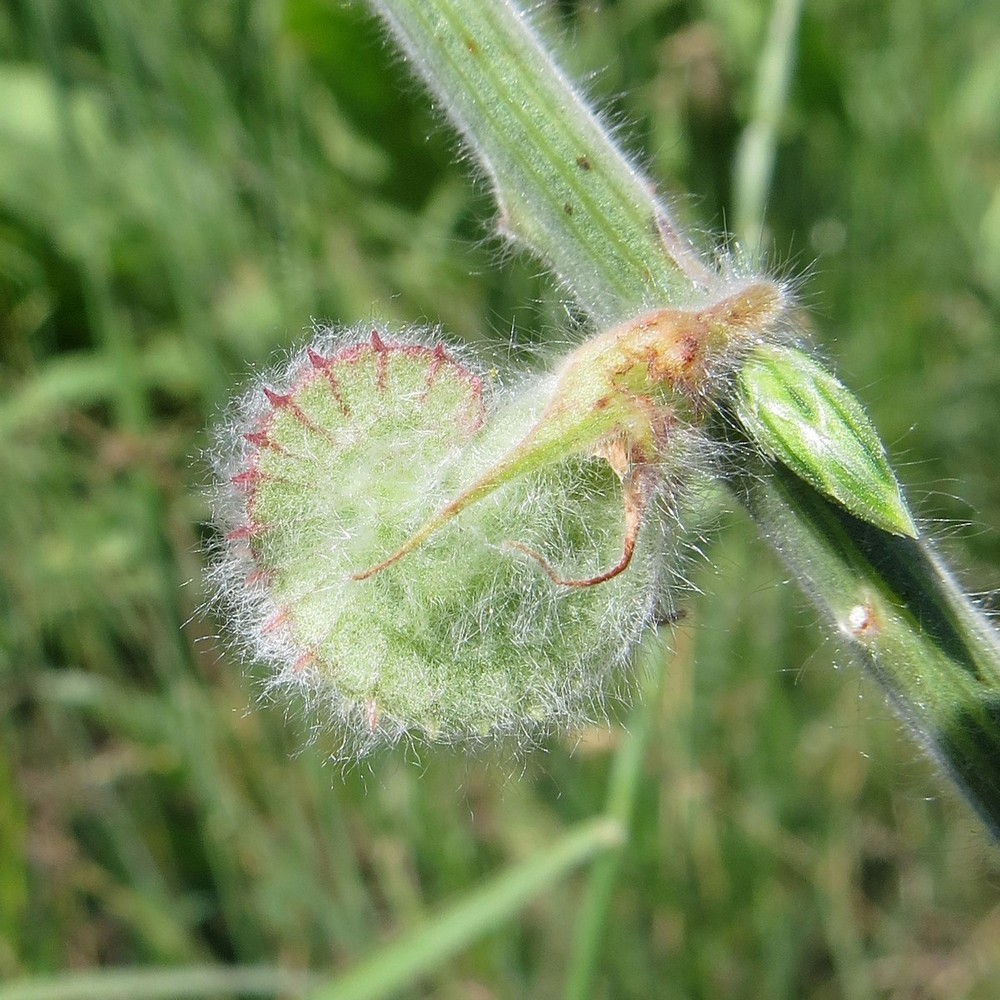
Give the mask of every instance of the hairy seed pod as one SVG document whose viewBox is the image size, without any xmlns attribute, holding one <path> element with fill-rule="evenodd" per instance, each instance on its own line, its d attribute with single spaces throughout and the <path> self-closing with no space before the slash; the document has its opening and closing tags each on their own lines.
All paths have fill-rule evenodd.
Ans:
<svg viewBox="0 0 1000 1000">
<path fill-rule="evenodd" d="M 379 566 L 425 523 L 506 462 L 547 411 L 557 379 L 551 376 L 523 383 L 511 394 L 501 392 L 424 332 L 398 333 L 325 332 L 278 373 L 246 392 L 220 442 L 218 517 L 224 533 L 214 576 L 234 637 L 248 655 L 273 665 L 271 687 L 297 689 L 344 734 L 345 753 L 354 754 L 408 734 L 437 741 L 473 740 L 509 733 L 529 734 L 598 714 L 607 690 L 642 634 L 669 609 L 670 512 L 692 437 L 680 425 L 645 488 L 641 532 L 629 557 L 629 569 L 585 587 L 620 560 L 629 515 L 622 505 L 622 473 L 599 448 L 567 450 L 546 463 L 526 463 L 439 524 L 403 559 Z"/>
</svg>

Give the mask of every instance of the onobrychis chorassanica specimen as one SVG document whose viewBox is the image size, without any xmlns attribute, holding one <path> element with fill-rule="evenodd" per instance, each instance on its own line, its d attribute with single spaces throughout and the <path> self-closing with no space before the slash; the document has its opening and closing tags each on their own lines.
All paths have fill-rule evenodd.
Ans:
<svg viewBox="0 0 1000 1000">
<path fill-rule="evenodd" d="M 672 586 L 681 573 L 681 514 L 690 484 L 704 472 L 709 446 L 697 427 L 750 349 L 781 338 L 793 304 L 780 282 L 729 274 L 699 306 L 648 311 L 585 340 L 549 373 L 528 377 L 505 389 L 430 331 L 326 330 L 245 394 L 220 437 L 216 510 L 223 534 L 215 569 L 217 592 L 231 620 L 231 633 L 247 655 L 274 665 L 270 686 L 296 688 L 337 722 L 352 754 L 409 734 L 437 741 L 475 740 L 508 733 L 532 734 L 558 723 L 577 723 L 600 712 L 604 696 L 643 634 L 672 610 Z"/>
<path fill-rule="evenodd" d="M 410 734 L 437 741 L 475 740 L 512 732 L 524 734 L 599 714 L 608 688 L 645 632 L 672 610 L 672 583 L 682 575 L 682 515 L 691 485 L 702 477 L 713 449 L 700 425 L 721 399 L 753 433 L 759 447 L 861 519 L 901 536 L 915 531 L 877 436 L 860 407 L 843 386 L 800 352 L 783 347 L 795 303 L 784 284 L 727 270 L 697 306 L 650 310 L 587 339 L 552 370 L 502 389 L 429 331 L 322 330 L 313 342 L 246 392 L 219 438 L 217 511 L 223 534 L 214 571 L 217 595 L 231 618 L 231 634 L 249 656 L 275 666 L 269 685 L 297 689 L 336 721 L 350 755 Z"/>
<path fill-rule="evenodd" d="M 1000 654 L 995 631 L 952 579 L 916 528 L 877 434 L 861 406 L 841 383 L 786 337 L 794 304 L 785 286 L 727 258 L 703 259 L 659 197 L 556 64 L 513 0 L 371 0 L 416 75 L 423 78 L 488 179 L 497 204 L 499 233 L 543 263 L 595 333 L 551 371 L 502 389 L 430 333 L 354 330 L 324 333 L 270 379 L 247 392 L 220 444 L 219 518 L 224 534 L 215 571 L 217 593 L 229 608 L 233 635 L 250 655 L 273 664 L 271 687 L 297 688 L 337 724 L 348 756 L 408 733 L 443 741 L 543 730 L 597 711 L 641 636 L 671 610 L 672 585 L 681 572 L 682 530 L 705 472 L 732 490 L 826 617 L 871 670 L 920 740 L 952 773 L 994 830 L 1000 830 L 1000 784 L 996 780 Z"/>
<path fill-rule="evenodd" d="M 683 520 L 693 490 L 726 442 L 711 414 L 723 409 L 746 457 L 780 463 L 856 518 L 900 537 L 917 533 L 878 437 L 860 406 L 841 384 L 788 342 L 795 302 L 787 287 L 724 255 L 704 261 L 645 179 L 615 148 L 602 124 L 560 73 L 512 0 L 376 0 L 375 6 L 418 74 L 424 76 L 491 181 L 502 234 L 538 255 L 589 320 L 593 334 L 545 374 L 494 382 L 462 351 L 446 348 L 432 331 L 324 330 L 286 366 L 246 392 L 219 443 L 217 511 L 223 534 L 215 570 L 216 592 L 229 613 L 232 635 L 248 655 L 273 665 L 270 687 L 298 689 L 343 732 L 347 755 L 411 734 L 442 742 L 539 731 L 596 715 L 641 637 L 672 610 L 674 582 L 683 575 Z"/>
<path fill-rule="evenodd" d="M 531 377 L 504 391 L 428 332 L 371 330 L 323 331 L 284 368 L 247 391 L 222 437 L 218 514 L 225 533 L 215 573 L 236 637 L 249 655 L 276 665 L 272 685 L 295 687 L 330 707 L 355 752 L 408 733 L 443 741 L 529 732 L 598 712 L 607 687 L 644 633 L 671 607 L 671 583 L 678 574 L 679 515 L 692 469 L 703 470 L 704 441 L 696 428 L 708 402 L 750 347 L 773 339 L 786 323 L 790 297 L 782 285 L 768 280 L 731 278 L 715 297 L 691 308 L 648 311 L 585 341 L 548 374 Z"/>
</svg>

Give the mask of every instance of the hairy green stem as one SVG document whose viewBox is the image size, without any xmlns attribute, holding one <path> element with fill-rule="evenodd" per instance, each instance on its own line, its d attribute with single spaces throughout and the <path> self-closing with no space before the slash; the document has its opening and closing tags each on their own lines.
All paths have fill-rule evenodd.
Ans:
<svg viewBox="0 0 1000 1000">
<path fill-rule="evenodd" d="M 700 287 L 711 287 L 713 274 L 671 223 L 649 182 L 631 165 L 558 69 L 514 5 L 500 0 L 373 0 L 418 70 L 467 141 L 494 185 L 504 234 L 528 246 L 546 262 L 597 326 L 608 325 L 645 308 L 690 302 Z M 915 735 L 957 783 L 995 834 L 1000 830 L 1000 651 L 994 631 L 978 609 L 962 594 L 925 543 L 897 538 L 841 511 L 781 468 L 761 465 L 756 446 L 743 439 L 734 451 L 742 466 L 732 480 L 761 529 L 839 634 L 869 667 Z"/>
<path fill-rule="evenodd" d="M 883 687 L 926 751 L 951 776 L 994 833 L 997 829 L 996 809 L 986 805 L 1000 798 L 997 751 L 1000 746 L 998 687 L 998 635 L 969 601 L 926 542 L 891 534 L 854 519 L 776 464 L 766 469 L 750 466 L 733 476 L 732 484 L 793 572 L 808 563 L 812 571 L 803 581 L 816 603 L 827 612 Z M 750 245 L 758 245 L 764 226 L 764 208 L 773 173 L 778 127 L 788 93 L 801 0 L 775 0 L 760 64 L 752 118 L 741 137 L 734 167 L 734 231 Z M 914 673 L 908 665 L 918 659 L 922 668 Z"/>
<path fill-rule="evenodd" d="M 884 688 L 897 711 L 926 750 L 952 778 L 995 835 L 1000 833 L 1000 646 L 996 631 L 966 596 L 926 541 L 894 536 L 861 521 L 830 502 L 784 468 L 749 462 L 732 482 L 762 530 L 814 600 Z"/>
<path fill-rule="evenodd" d="M 692 297 L 692 282 L 712 277 L 692 247 L 677 236 L 667 208 L 655 196 L 647 181 L 608 139 L 602 124 L 557 69 L 542 44 L 511 3 L 468 0 L 372 0 L 463 135 L 491 181 L 499 208 L 499 228 L 503 234 L 531 248 L 547 263 L 597 325 L 608 325 L 646 308 L 683 303 Z M 677 239 L 665 254 L 661 230 Z"/>
</svg>

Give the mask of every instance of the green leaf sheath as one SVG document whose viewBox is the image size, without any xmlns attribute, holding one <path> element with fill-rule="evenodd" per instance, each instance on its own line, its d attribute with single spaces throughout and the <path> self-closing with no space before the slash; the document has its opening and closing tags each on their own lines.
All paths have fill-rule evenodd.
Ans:
<svg viewBox="0 0 1000 1000">
<path fill-rule="evenodd" d="M 557 68 L 513 4 L 480 0 L 375 0 L 375 4 L 455 125 L 460 129 L 495 188 L 503 233 L 530 248 L 546 262 L 598 328 L 649 308 L 690 304 L 714 279 L 685 238 L 666 226 L 666 249 L 656 221 L 665 214 L 649 183 L 632 166 Z M 758 447 L 740 435 L 731 480 L 759 526 L 803 586 L 877 678 L 918 739 L 953 778 L 994 832 L 1000 830 L 1000 709 L 1000 655 L 995 632 L 924 544 L 889 533 L 913 530 L 905 508 L 890 486 L 891 472 L 877 460 L 881 448 L 868 444 L 868 474 L 883 485 L 867 498 L 851 497 L 847 476 L 815 468 L 815 457 L 795 447 L 786 455 L 772 433 L 764 445 L 856 513 L 882 524 L 878 527 L 825 500 L 815 489 L 776 464 L 761 464 Z M 841 429 L 853 426 L 855 456 L 866 437 L 848 404 L 842 408 Z M 757 404 L 760 414 L 768 412 L 767 390 Z M 840 461 L 841 473 L 852 468 L 852 461 Z"/>
</svg>

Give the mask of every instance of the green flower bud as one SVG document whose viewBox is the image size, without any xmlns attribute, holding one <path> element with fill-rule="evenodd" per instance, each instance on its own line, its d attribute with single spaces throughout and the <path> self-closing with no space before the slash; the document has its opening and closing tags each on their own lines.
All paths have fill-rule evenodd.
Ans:
<svg viewBox="0 0 1000 1000">
<path fill-rule="evenodd" d="M 858 401 L 841 383 L 805 354 L 792 348 L 773 345 L 758 348 L 740 369 L 737 384 L 737 414 L 745 429 L 767 454 L 781 462 L 812 486 L 844 506 L 850 513 L 891 533 L 916 537 L 917 531 L 876 430 Z"/>
</svg>

